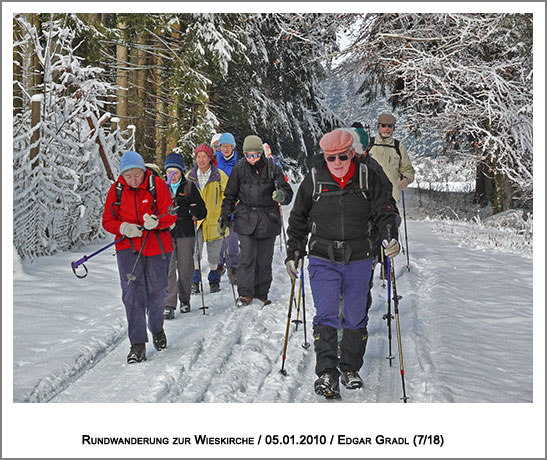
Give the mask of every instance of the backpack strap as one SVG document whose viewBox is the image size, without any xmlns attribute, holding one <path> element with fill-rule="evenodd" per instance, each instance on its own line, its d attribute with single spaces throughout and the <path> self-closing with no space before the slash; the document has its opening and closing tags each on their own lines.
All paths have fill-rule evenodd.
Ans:
<svg viewBox="0 0 547 460">
<path fill-rule="evenodd" d="M 157 195 L 155 175 L 154 174 L 150 174 L 148 182 L 148 190 L 150 194 L 151 194 L 153 198 L 152 207 L 152 212 L 154 212 L 154 208 L 156 207 L 157 201 Z"/>
<path fill-rule="evenodd" d="M 328 192 L 329 191 L 322 191 L 323 186 L 327 182 L 317 182 L 316 177 L 317 171 L 315 167 L 312 168 L 311 173 L 313 187 L 312 196 L 312 200 L 316 202 L 323 196 L 337 196 L 346 195 L 350 193 L 361 193 L 365 199 L 368 199 L 369 183 L 368 177 L 369 177 L 367 164 L 359 163 L 359 188 L 347 189 Z"/>
<path fill-rule="evenodd" d="M 370 151 L 375 145 L 377 146 L 386 147 L 390 147 L 395 149 L 399 157 L 402 158 L 401 152 L 400 149 L 400 142 L 398 139 L 394 139 L 394 145 L 380 144 L 375 144 L 375 138 L 373 135 L 370 139 L 370 141 L 366 151 L 368 152 L 366 153 L 370 153 Z"/>
</svg>

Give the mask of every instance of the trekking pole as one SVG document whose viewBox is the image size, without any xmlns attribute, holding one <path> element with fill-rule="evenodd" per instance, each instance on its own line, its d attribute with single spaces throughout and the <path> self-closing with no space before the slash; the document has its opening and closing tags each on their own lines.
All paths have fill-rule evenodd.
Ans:
<svg viewBox="0 0 547 460">
<path fill-rule="evenodd" d="M 401 191 L 402 195 L 403 213 L 404 220 L 405 238 L 406 253 L 407 261 L 407 270 L 410 271 L 409 260 L 408 246 L 407 229 L 406 215 L 405 200 L 404 196 L 405 196 L 404 190 Z"/>
<path fill-rule="evenodd" d="M 295 331 L 299 330 L 298 329 L 298 325 L 302 323 L 302 322 L 303 321 L 299 320 L 300 307 L 301 303 L 303 286 L 302 283 L 302 278 L 300 279 L 299 288 L 298 298 L 297 309 L 297 315 L 296 319 L 292 321 L 295 325 Z"/>
<path fill-rule="evenodd" d="M 304 275 L 303 260 L 302 262 L 301 274 L 302 294 L 302 303 L 303 313 L 304 335 L 304 342 L 302 345 L 303 348 L 307 349 L 311 346 L 310 345 L 307 340 L 306 327 L 305 303 L 305 292 L 304 279 Z"/>
<path fill-rule="evenodd" d="M 103 251 L 127 238 L 127 236 L 123 236 L 118 239 L 104 247 L 98 250 L 89 256 L 85 255 L 80 259 L 76 261 L 71 262 L 72 270 L 76 277 L 81 279 L 85 278 L 88 274 L 88 270 L 84 263 L 93 257 L 97 255 Z M 85 270 L 85 274 L 80 274 L 76 273 L 76 269 L 81 265 Z"/>
<path fill-rule="evenodd" d="M 391 321 L 393 317 L 391 313 L 391 285 L 390 278 L 391 280 L 390 267 L 390 260 L 387 256 L 387 265 L 388 271 L 387 275 L 388 281 L 387 311 L 387 313 L 383 315 L 383 319 L 387 320 L 388 334 L 388 356 L 385 358 L 389 360 L 389 364 L 391 367 L 394 357 L 392 354 L 392 340 Z M 383 249 L 381 249 L 381 250 L 383 254 Z"/>
<path fill-rule="evenodd" d="M 292 311 L 292 307 L 294 295 L 295 283 L 296 279 L 292 277 L 291 282 L 291 287 L 289 305 L 288 310 L 288 314 L 284 344 L 282 358 L 282 365 L 280 373 L 286 376 L 287 372 L 284 369 L 285 362 L 286 358 L 286 352 L 288 340 L 288 336 L 290 327 L 290 322 Z M 298 266 L 299 251 L 296 251 L 295 256 L 295 265 Z"/>
<path fill-rule="evenodd" d="M 282 246 L 282 244 L 286 247 L 287 242 L 287 238 L 284 225 L 283 216 L 281 206 L 282 205 L 278 204 L 279 214 L 280 215 L 281 227 L 282 231 L 280 235 L 280 252 L 282 252 L 281 244 Z M 274 181 L 275 189 L 279 191 L 279 186 L 278 181 Z"/>
<path fill-rule="evenodd" d="M 201 295 L 202 305 L 201 309 L 202 309 L 204 316 L 206 313 L 205 311 L 208 307 L 205 306 L 203 288 L 202 278 L 201 267 L 201 252 L 199 249 L 199 244 L 197 236 L 197 220 L 194 219 L 195 238 L 196 242 L 196 249 L 198 265 L 199 277 Z"/>
<path fill-rule="evenodd" d="M 384 288 L 386 287 L 385 280 L 385 275 L 384 258 L 384 254 L 382 246 L 380 249 L 381 259 L 381 267 L 380 272 L 381 270 L 382 288 L 386 289 Z"/>
<path fill-rule="evenodd" d="M 402 297 L 397 295 L 395 272 L 393 261 L 391 261 L 391 277 L 393 285 L 393 289 L 394 309 L 396 325 L 398 346 L 400 367 L 400 372 L 401 376 L 402 384 L 403 397 L 401 399 L 406 403 L 408 398 L 406 395 L 404 372 L 403 356 L 402 347 L 400 327 L 399 318 L 399 312 L 398 305 L 399 301 Z"/>
<path fill-rule="evenodd" d="M 134 272 L 139 261 L 142 255 L 147 242 L 149 237 L 153 230 L 147 230 L 147 234 L 139 252 L 131 273 L 127 274 L 128 284 L 136 279 Z M 163 217 L 169 214 L 175 215 L 178 207 L 174 207 L 170 205 L 167 212 L 157 217 L 158 220 Z"/>
<path fill-rule="evenodd" d="M 227 268 L 229 270 L 231 270 L 230 266 L 231 267 L 229 258 L 227 245 L 225 235 L 221 238 L 223 239 L 223 243 L 224 249 Z M 237 302 L 234 285 L 233 282 L 233 277 L 229 276 L 228 277 L 232 290 L 234 302 L 235 305 Z"/>
</svg>

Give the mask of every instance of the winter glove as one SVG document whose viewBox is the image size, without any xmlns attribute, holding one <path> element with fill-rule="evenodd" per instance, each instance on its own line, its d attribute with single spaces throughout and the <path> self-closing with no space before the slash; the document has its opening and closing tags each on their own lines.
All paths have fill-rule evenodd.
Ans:
<svg viewBox="0 0 547 460">
<path fill-rule="evenodd" d="M 280 189 L 276 189 L 272 194 L 272 198 L 273 200 L 279 202 L 277 203 L 282 203 L 285 199 L 286 196 L 284 191 Z"/>
<path fill-rule="evenodd" d="M 125 222 L 122 222 L 119 229 L 120 233 L 121 234 L 129 238 L 141 237 L 142 235 L 142 230 L 137 224 Z"/>
<path fill-rule="evenodd" d="M 386 256 L 392 258 L 396 256 L 399 252 L 400 250 L 400 246 L 397 240 L 393 239 L 388 243 L 385 239 L 381 242 L 384 248 L 384 252 Z"/>
<path fill-rule="evenodd" d="M 404 176 L 401 176 L 397 183 L 397 188 L 398 186 L 399 190 L 405 190 L 409 184 L 410 182 L 410 180 Z"/>
<path fill-rule="evenodd" d="M 143 217 L 144 223 L 143 227 L 147 230 L 152 230 L 156 228 L 158 226 L 159 222 L 157 216 L 149 215 L 147 212 Z"/>
<path fill-rule="evenodd" d="M 227 226 L 226 224 L 223 217 L 221 216 L 218 221 L 217 228 L 217 230 L 220 236 L 224 238 L 226 236 L 226 232 L 228 228 L 228 224 Z"/>
<path fill-rule="evenodd" d="M 294 260 L 288 260 L 286 263 L 286 268 L 287 272 L 291 278 L 292 280 L 296 280 L 297 277 L 298 279 L 298 273 L 299 271 L 302 267 L 302 260 L 301 258 L 298 262 L 298 268 Z"/>
</svg>

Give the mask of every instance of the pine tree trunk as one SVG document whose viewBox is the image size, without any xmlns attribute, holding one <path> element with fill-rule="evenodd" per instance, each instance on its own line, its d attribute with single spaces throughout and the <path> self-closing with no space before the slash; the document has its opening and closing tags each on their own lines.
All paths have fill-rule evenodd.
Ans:
<svg viewBox="0 0 547 460">
<path fill-rule="evenodd" d="M 117 106 L 116 115 L 120 120 L 119 125 L 120 131 L 126 131 L 128 124 L 128 91 L 129 87 L 128 56 L 128 48 L 122 44 L 118 43 L 116 47 L 117 69 L 116 73 L 117 93 Z M 126 24 L 120 21 L 118 24 L 118 28 L 122 31 L 126 29 Z"/>
<path fill-rule="evenodd" d="M 33 80 L 33 90 L 32 94 L 34 95 L 39 94 L 43 92 L 42 86 L 43 82 L 43 70 L 40 62 L 38 56 L 38 52 L 33 52 L 31 59 L 31 65 Z M 42 28 L 41 19 L 39 14 L 31 14 L 32 18 L 31 22 L 35 28 L 38 37 L 41 37 L 42 33 Z"/>
<path fill-rule="evenodd" d="M 13 53 L 13 113 L 14 119 L 18 115 L 22 113 L 23 105 L 23 93 L 22 89 L 23 83 L 23 60 L 22 51 L 19 46 L 14 46 Z M 20 40 L 20 29 L 18 21 L 14 19 L 13 22 L 13 38 L 15 44 Z"/>
</svg>

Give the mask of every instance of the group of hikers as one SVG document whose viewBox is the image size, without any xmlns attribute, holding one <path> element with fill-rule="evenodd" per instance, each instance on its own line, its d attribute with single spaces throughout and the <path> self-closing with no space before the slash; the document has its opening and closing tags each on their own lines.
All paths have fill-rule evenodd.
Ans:
<svg viewBox="0 0 547 460">
<path fill-rule="evenodd" d="M 127 363 L 146 361 L 147 328 L 151 331 L 153 346 L 160 351 L 168 346 L 163 321 L 174 319 L 178 300 L 181 314 L 191 311 L 191 293 L 203 293 L 201 262 L 203 251 L 207 254 L 209 288 L 211 293 L 219 292 L 221 278 L 225 273 L 233 287 L 237 285 L 236 307 L 246 307 L 256 299 L 264 306 L 271 304 L 269 293 L 272 282 L 272 265 L 275 241 L 282 229 L 281 206 L 292 203 L 293 191 L 278 162 L 272 158 L 270 148 L 257 134 L 245 137 L 240 158 L 232 133 L 214 134 L 210 142 L 199 145 L 194 149 L 194 165 L 186 175 L 184 159 L 180 153 L 170 153 L 165 159 L 163 179 L 148 169 L 141 155 L 133 151 L 126 152 L 120 160 L 120 176 L 107 193 L 102 226 L 116 237 L 117 260 L 131 346 Z M 320 141 L 321 153 L 313 157 L 313 166 L 298 188 L 288 221 L 285 266 L 293 284 L 297 279 L 307 255 L 310 284 L 316 311 L 313 326 L 317 379 L 314 385 L 315 392 L 328 398 L 340 396 L 339 381 L 349 389 L 361 388 L 363 382 L 359 375 L 368 339 L 367 328 L 374 268 L 379 259 L 386 261 L 399 253 L 398 228 L 401 221 L 397 207 L 400 194 L 413 180 L 415 173 L 404 145 L 393 138 L 396 118 L 384 112 L 378 119 L 378 135 L 370 139 L 360 123 L 326 133 Z M 339 347 L 337 334 L 341 327 L 343 332 Z"/>
</svg>

